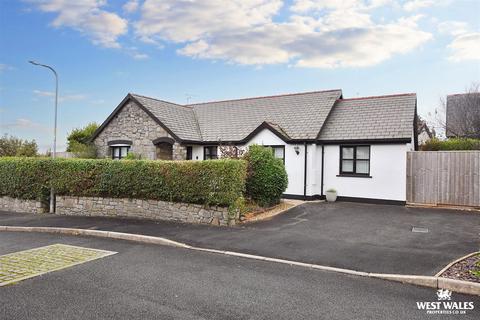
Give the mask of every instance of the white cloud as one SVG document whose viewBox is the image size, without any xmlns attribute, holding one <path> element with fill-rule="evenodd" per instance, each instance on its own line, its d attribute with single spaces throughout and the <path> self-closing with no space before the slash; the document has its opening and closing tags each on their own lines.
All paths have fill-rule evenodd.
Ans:
<svg viewBox="0 0 480 320">
<path fill-rule="evenodd" d="M 452 54 L 450 55 L 449 60 L 457 62 L 468 60 L 480 60 L 480 32 L 467 33 L 458 36 L 447 46 L 452 50 Z"/>
<path fill-rule="evenodd" d="M 59 102 L 74 101 L 78 101 L 86 99 L 86 95 L 80 94 L 69 94 L 67 95 L 60 95 L 58 100 Z M 47 97 L 54 98 L 56 93 L 51 91 L 33 90 L 33 92 L 36 96 L 41 97 Z"/>
<path fill-rule="evenodd" d="M 235 0 L 231 1 L 217 0 L 204 0 L 200 1 L 182 0 L 147 0 L 143 3 L 141 20 L 135 26 L 136 32 L 143 40 L 152 41 L 156 40 L 177 42 L 194 41 L 220 33 L 233 32 L 250 28 L 270 22 L 272 16 L 277 13 L 282 5 L 282 0 Z"/>
<path fill-rule="evenodd" d="M 46 132 L 50 132 L 52 129 L 42 124 L 38 123 L 26 118 L 18 118 L 12 123 L 8 123 L 2 126 L 4 127 L 12 130 L 31 129 L 38 131 Z"/>
<path fill-rule="evenodd" d="M 286 63 L 304 67 L 330 68 L 335 67 L 360 67 L 373 65 L 386 60 L 397 54 L 410 52 L 432 37 L 430 33 L 422 31 L 417 24 L 418 16 L 404 18 L 378 23 L 372 20 L 372 10 L 393 3 L 389 0 L 375 0 L 371 1 L 351 0 L 340 1 L 326 0 L 296 0 L 289 9 L 291 13 L 284 22 L 277 22 L 275 18 L 282 6 L 282 2 L 277 0 L 235 0 L 227 2 L 218 0 L 193 1 L 189 0 L 146 0 L 141 9 L 141 18 L 135 25 L 135 31 L 138 37 L 147 42 L 158 43 L 172 42 L 180 45 L 178 53 L 187 56 L 203 59 L 224 60 L 235 63 L 256 65 Z"/>
<path fill-rule="evenodd" d="M 414 11 L 425 8 L 429 7 L 435 4 L 435 1 L 433 0 L 410 0 L 412 1 L 407 1 L 403 6 L 403 8 L 407 11 Z"/>
<path fill-rule="evenodd" d="M 445 22 L 440 22 L 437 27 L 439 32 L 443 34 L 447 34 L 456 36 L 462 34 L 466 33 L 468 30 L 467 23 L 460 21 L 443 21 Z"/>
<path fill-rule="evenodd" d="M 106 47 L 118 48 L 120 45 L 117 40 L 121 35 L 126 34 L 128 29 L 128 22 L 115 13 L 110 12 L 100 9 L 106 4 L 106 0 L 77 0 L 73 1 L 69 0 L 26 0 L 27 2 L 35 4 L 40 11 L 47 12 L 58 13 L 57 17 L 53 20 L 52 25 L 56 27 L 64 26 L 73 28 L 88 36 L 94 44 Z"/>
<path fill-rule="evenodd" d="M 13 70 L 14 68 L 12 66 L 5 64 L 0 63 L 0 73 L 1 73 L 5 71 Z"/>
<path fill-rule="evenodd" d="M 132 13 L 136 11 L 138 11 L 137 10 L 139 6 L 139 1 L 137 0 L 130 0 L 124 4 L 122 8 L 123 8 L 124 11 L 128 13 Z"/>
</svg>

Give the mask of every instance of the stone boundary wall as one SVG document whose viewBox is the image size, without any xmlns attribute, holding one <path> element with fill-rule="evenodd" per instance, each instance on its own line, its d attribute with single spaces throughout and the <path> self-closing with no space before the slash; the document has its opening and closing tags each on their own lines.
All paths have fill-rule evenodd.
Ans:
<svg viewBox="0 0 480 320">
<path fill-rule="evenodd" d="M 217 225 L 229 225 L 229 217 L 228 208 L 224 207 L 206 207 L 202 205 L 154 200 L 119 198 L 85 197 L 63 196 L 56 196 L 56 214 L 63 215 L 88 216 L 120 217 L 144 218 L 148 219 Z M 234 223 L 233 220 L 230 224 Z"/>
<path fill-rule="evenodd" d="M 12 212 L 29 213 L 44 213 L 48 212 L 48 206 L 39 201 L 35 200 L 26 200 L 17 198 L 13 198 L 6 196 L 2 196 L 0 199 L 0 211 Z"/>
</svg>

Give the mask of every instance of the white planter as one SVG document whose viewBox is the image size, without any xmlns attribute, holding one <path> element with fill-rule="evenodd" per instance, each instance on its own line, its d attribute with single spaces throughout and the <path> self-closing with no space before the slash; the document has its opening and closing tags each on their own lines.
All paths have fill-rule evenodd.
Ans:
<svg viewBox="0 0 480 320">
<path fill-rule="evenodd" d="M 335 202 L 337 198 L 337 192 L 327 191 L 326 192 L 326 198 L 327 202 Z"/>
</svg>

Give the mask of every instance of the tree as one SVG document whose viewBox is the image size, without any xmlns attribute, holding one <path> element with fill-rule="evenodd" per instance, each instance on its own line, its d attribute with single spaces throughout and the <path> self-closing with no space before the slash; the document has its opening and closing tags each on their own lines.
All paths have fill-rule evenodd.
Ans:
<svg viewBox="0 0 480 320">
<path fill-rule="evenodd" d="M 466 90 L 465 94 L 448 95 L 447 99 L 442 99 L 440 109 L 435 111 L 437 120 L 437 122 L 447 137 L 470 138 L 475 138 L 480 139 L 480 93 L 478 84 L 472 84 L 470 88 Z"/>
<path fill-rule="evenodd" d="M 30 141 L 28 140 L 23 140 L 17 137 L 4 135 L 4 136 L 0 138 L 0 156 L 13 156 L 30 157 L 34 157 L 38 155 L 38 148 L 37 144 L 34 139 Z"/>
<path fill-rule="evenodd" d="M 76 128 L 72 130 L 69 134 L 67 138 L 67 152 L 71 152 L 75 154 L 76 157 L 83 158 L 96 158 L 96 148 L 90 140 L 95 132 L 99 126 L 97 123 L 93 122 L 88 124 L 82 128 Z"/>
</svg>

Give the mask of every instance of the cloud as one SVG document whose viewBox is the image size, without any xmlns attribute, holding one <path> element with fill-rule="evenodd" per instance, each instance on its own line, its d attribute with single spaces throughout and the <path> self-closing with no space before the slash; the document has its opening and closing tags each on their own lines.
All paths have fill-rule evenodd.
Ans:
<svg viewBox="0 0 480 320">
<path fill-rule="evenodd" d="M 220 33 L 244 30 L 270 22 L 272 16 L 277 13 L 282 5 L 282 0 L 239 0 L 235 1 L 213 0 L 192 1 L 188 0 L 146 0 L 141 9 L 141 18 L 135 25 L 137 35 L 144 40 L 151 41 L 166 41 L 177 42 L 194 41 Z"/>
<path fill-rule="evenodd" d="M 139 0 L 131 0 L 127 2 L 122 6 L 122 9 L 127 13 L 131 13 L 136 12 L 139 6 Z"/>
<path fill-rule="evenodd" d="M 460 21 L 442 21 L 444 22 L 440 22 L 437 26 L 439 32 L 443 34 L 447 34 L 456 36 L 462 34 L 467 33 L 468 29 L 467 23 Z"/>
<path fill-rule="evenodd" d="M 12 123 L 8 123 L 2 126 L 6 128 L 11 130 L 32 129 L 37 131 L 48 132 L 52 131 L 52 128 L 50 128 L 42 124 L 38 123 L 26 118 L 18 118 Z"/>
<path fill-rule="evenodd" d="M 254 0 L 234 1 L 206 0 L 200 1 L 146 0 L 142 7 L 140 20 L 134 25 L 136 36 L 149 43 L 173 43 L 181 46 L 177 51 L 181 55 L 202 59 L 225 60 L 232 63 L 256 65 L 287 63 L 302 67 L 332 68 L 337 67 L 362 67 L 374 65 L 386 60 L 397 54 L 410 52 L 432 38 L 431 34 L 423 31 L 416 25 L 421 16 L 406 17 L 381 23 L 372 20 L 372 11 L 383 6 L 391 4 L 391 0 L 375 0 L 371 1 L 349 0 L 342 1 L 324 0 L 295 0 L 289 9 L 290 15 L 281 22 L 275 20 L 283 5 L 281 1 Z"/>
<path fill-rule="evenodd" d="M 429 7 L 435 4 L 435 1 L 433 0 L 410 0 L 412 1 L 407 1 L 403 6 L 403 8 L 407 11 L 414 11 L 425 8 Z"/>
<path fill-rule="evenodd" d="M 74 1 L 66 0 L 25 0 L 35 5 L 40 10 L 44 12 L 49 12 L 58 14 L 51 24 L 55 27 L 59 27 L 63 26 L 70 27 L 80 32 L 90 38 L 93 43 L 104 47 L 119 48 L 120 46 L 117 39 L 128 32 L 128 22 L 115 13 L 110 12 L 100 9 L 106 4 L 106 0 L 78 0 Z"/>
<path fill-rule="evenodd" d="M 448 46 L 452 51 L 452 53 L 448 59 L 454 62 L 459 62 L 467 60 L 480 60 L 480 32 L 474 32 L 462 34 L 456 37 Z"/>
<path fill-rule="evenodd" d="M 69 94 L 67 95 L 60 95 L 58 101 L 61 102 L 74 101 L 78 101 L 86 99 L 86 95 L 80 94 Z M 36 96 L 41 97 L 49 97 L 54 98 L 56 93 L 51 91 L 33 90 L 33 92 Z"/>
<path fill-rule="evenodd" d="M 0 73 L 1 73 L 5 71 L 13 70 L 14 68 L 12 66 L 5 64 L 0 63 Z"/>
</svg>

